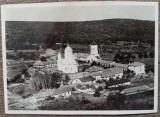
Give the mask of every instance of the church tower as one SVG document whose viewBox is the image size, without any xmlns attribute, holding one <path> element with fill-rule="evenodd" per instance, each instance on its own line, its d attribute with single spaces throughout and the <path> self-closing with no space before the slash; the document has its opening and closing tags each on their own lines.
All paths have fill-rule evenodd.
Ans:
<svg viewBox="0 0 160 117">
<path fill-rule="evenodd" d="M 99 55 L 98 52 L 98 45 L 94 42 L 92 42 L 90 46 L 90 54 L 92 55 L 96 55 L 94 56 Z"/>
<path fill-rule="evenodd" d="M 87 60 L 91 63 L 94 61 L 101 60 L 101 58 L 98 53 L 98 45 L 93 41 L 90 45 L 90 54 L 87 58 Z"/>
<path fill-rule="evenodd" d="M 60 51 L 58 54 L 58 58 L 57 62 L 58 70 L 60 70 L 61 72 L 62 68 L 62 57 Z"/>
</svg>

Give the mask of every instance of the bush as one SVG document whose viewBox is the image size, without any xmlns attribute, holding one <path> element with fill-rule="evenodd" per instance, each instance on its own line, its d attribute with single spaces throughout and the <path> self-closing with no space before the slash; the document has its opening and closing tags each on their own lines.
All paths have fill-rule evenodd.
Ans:
<svg viewBox="0 0 160 117">
<path fill-rule="evenodd" d="M 53 96 L 48 96 L 50 97 L 46 97 L 45 100 L 46 101 L 54 100 L 56 98 Z"/>
<path fill-rule="evenodd" d="M 100 97 L 101 95 L 100 91 L 97 89 L 96 90 L 94 94 L 94 97 Z"/>
<path fill-rule="evenodd" d="M 26 80 L 22 79 L 21 74 L 16 75 L 12 80 L 11 78 L 10 82 L 7 83 L 24 83 L 25 81 Z"/>
<path fill-rule="evenodd" d="M 98 89 L 99 91 L 103 91 L 103 90 L 102 86 L 99 86 Z"/>
</svg>

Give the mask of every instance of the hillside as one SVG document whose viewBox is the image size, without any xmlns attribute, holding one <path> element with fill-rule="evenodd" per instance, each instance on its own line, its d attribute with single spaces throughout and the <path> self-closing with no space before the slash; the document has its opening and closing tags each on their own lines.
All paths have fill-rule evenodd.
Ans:
<svg viewBox="0 0 160 117">
<path fill-rule="evenodd" d="M 106 20 L 93 21 L 75 22 L 22 22 L 10 21 L 6 22 L 6 29 L 7 33 L 6 37 L 7 47 L 9 49 L 13 49 L 16 47 L 17 49 L 21 49 L 20 43 L 21 44 L 25 44 L 23 43 L 29 42 L 29 44 L 37 44 L 46 43 L 48 47 L 53 47 L 56 42 L 60 42 L 62 38 L 64 42 L 75 43 L 84 44 L 88 44 L 92 42 L 94 39 L 97 43 L 101 42 L 104 43 L 108 41 L 109 40 L 113 42 L 114 42 L 118 40 L 133 41 L 137 42 L 138 41 L 145 42 L 149 43 L 153 45 L 154 43 L 154 21 L 144 21 L 140 20 L 124 19 L 108 19 Z"/>
</svg>

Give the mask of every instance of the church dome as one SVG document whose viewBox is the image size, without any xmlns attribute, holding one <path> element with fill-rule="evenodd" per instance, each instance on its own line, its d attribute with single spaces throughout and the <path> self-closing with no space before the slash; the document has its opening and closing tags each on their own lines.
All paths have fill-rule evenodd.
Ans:
<svg viewBox="0 0 160 117">
<path fill-rule="evenodd" d="M 69 45 L 69 43 L 65 49 L 65 52 L 72 52 L 72 49 Z"/>
</svg>

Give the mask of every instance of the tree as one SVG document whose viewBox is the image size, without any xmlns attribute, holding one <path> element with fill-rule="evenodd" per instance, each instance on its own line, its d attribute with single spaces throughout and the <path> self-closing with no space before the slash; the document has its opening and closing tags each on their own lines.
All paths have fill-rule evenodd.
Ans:
<svg viewBox="0 0 160 117">
<path fill-rule="evenodd" d="M 143 54 L 144 58 L 148 58 L 148 56 L 147 52 L 144 52 L 144 56 Z"/>
<path fill-rule="evenodd" d="M 65 81 L 67 84 L 70 80 L 70 78 L 67 74 L 65 77 Z"/>
<path fill-rule="evenodd" d="M 108 81 L 106 81 L 105 84 L 105 89 L 108 89 L 109 85 L 110 87 L 110 82 Z"/>
<path fill-rule="evenodd" d="M 60 83 L 62 79 L 62 75 L 58 73 L 53 73 L 51 76 L 51 83 L 50 81 L 51 85 L 51 88 L 59 88 L 60 87 Z"/>
<path fill-rule="evenodd" d="M 150 52 L 149 55 L 150 58 L 154 58 L 154 52 Z"/>
<path fill-rule="evenodd" d="M 40 59 L 42 62 L 47 61 L 45 56 L 40 56 Z"/>
<path fill-rule="evenodd" d="M 94 95 L 94 97 L 100 97 L 101 95 L 100 91 L 97 89 L 96 88 Z"/>
<path fill-rule="evenodd" d="M 139 52 L 138 56 L 140 60 L 142 57 L 142 52 Z"/>
<path fill-rule="evenodd" d="M 130 58 L 132 57 L 132 53 L 130 51 L 128 54 L 129 59 Z"/>
<path fill-rule="evenodd" d="M 23 78 L 22 80 L 21 74 L 16 75 L 12 80 L 11 78 L 10 83 L 24 83 L 25 82 Z"/>
<path fill-rule="evenodd" d="M 107 101 L 108 107 L 112 110 L 118 109 L 119 110 L 123 110 L 125 107 L 125 102 L 126 98 L 124 94 L 119 93 L 113 94 L 112 93 L 108 96 Z"/>
<path fill-rule="evenodd" d="M 134 55 L 132 55 L 131 58 L 134 59 L 137 57 Z"/>
<path fill-rule="evenodd" d="M 102 86 L 99 86 L 98 89 L 99 91 L 103 91 L 103 90 Z"/>
</svg>

